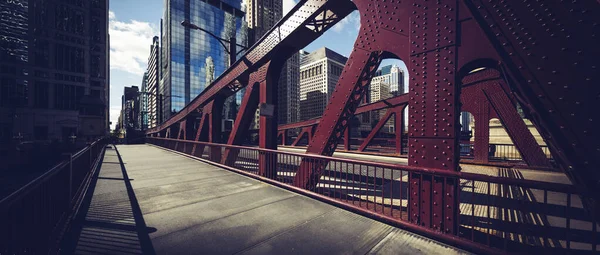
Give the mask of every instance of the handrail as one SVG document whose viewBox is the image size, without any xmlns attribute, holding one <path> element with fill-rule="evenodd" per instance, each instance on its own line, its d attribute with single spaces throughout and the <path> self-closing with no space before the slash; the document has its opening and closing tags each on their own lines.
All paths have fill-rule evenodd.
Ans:
<svg viewBox="0 0 600 255">
<path fill-rule="evenodd" d="M 470 179 L 476 181 L 494 182 L 494 183 L 510 185 L 525 185 L 531 188 L 548 190 L 549 191 L 576 194 L 580 194 L 580 192 L 574 185 L 557 183 L 553 183 L 534 180 L 518 179 L 512 179 L 494 176 L 472 173 L 444 171 L 442 170 L 393 164 L 384 162 L 377 162 L 360 160 L 354 159 L 329 157 L 315 154 L 305 154 L 294 152 L 268 149 L 255 147 L 248 147 L 236 145 L 219 144 L 197 141 L 184 140 L 169 138 L 150 137 L 146 139 L 153 139 L 170 141 L 191 143 L 196 144 L 212 146 L 220 146 L 225 148 L 240 149 L 250 149 L 258 151 L 282 154 L 329 161 L 334 160 L 340 162 L 359 164 L 368 166 L 389 168 L 395 170 L 408 171 L 426 174 L 432 174 L 445 177 L 452 177 Z"/>
<path fill-rule="evenodd" d="M 70 154 L 68 158 L 57 164 L 41 175 L 20 188 L 0 201 L 0 240 L 0 253 L 17 254 L 24 253 L 41 254 L 56 252 L 60 241 L 66 232 L 74 214 L 78 209 L 96 171 L 105 147 L 106 138 L 100 138 L 74 154 Z"/>
<path fill-rule="evenodd" d="M 525 252 L 530 253 L 551 251 L 559 253 L 573 251 L 568 244 L 573 242 L 590 243 L 594 248 L 597 243 L 591 236 L 597 235 L 596 221 L 584 212 L 580 204 L 582 193 L 574 185 L 523 179 L 518 170 L 508 171 L 500 177 L 476 173 L 456 172 L 345 158 L 339 158 L 270 149 L 166 138 L 149 137 L 146 141 L 151 144 L 195 157 L 204 161 L 335 205 L 452 245 L 456 245 L 471 251 L 484 253 L 513 252 Z M 299 170 L 301 162 L 326 161 L 323 176 L 313 188 L 297 186 L 294 182 L 295 177 L 307 174 Z M 456 224 L 457 231 L 427 226 L 426 218 L 439 216 L 439 211 L 426 211 L 431 207 L 445 208 L 452 203 L 455 207 L 451 213 L 456 214 L 445 226 Z M 455 185 L 456 200 L 420 199 L 435 194 L 434 185 L 449 181 Z M 566 222 L 580 220 L 590 229 L 572 228 L 568 222 L 565 226 L 549 223 L 549 217 L 565 218 Z M 222 153 L 228 150 L 239 156 L 234 160 L 223 161 Z M 568 247 L 553 245 L 558 240 L 566 240 Z M 549 242 L 531 244 L 530 240 L 540 238 Z M 414 193 L 414 189 L 423 190 L 422 194 Z M 445 219 L 449 212 L 443 211 L 442 215 Z M 508 177 L 512 172 L 517 178 Z"/>
<path fill-rule="evenodd" d="M 17 199 L 22 196 L 26 195 L 27 191 L 32 189 L 43 183 L 43 181 L 53 176 L 58 173 L 60 169 L 70 162 L 68 160 L 64 160 L 57 164 L 44 173 L 15 191 L 4 198 L 0 200 L 0 207 L 4 206 L 9 205 Z M 83 153 L 87 152 L 90 148 L 103 139 L 104 138 L 100 138 L 95 141 L 84 148 L 73 154 L 71 159 L 75 159 L 82 155 Z"/>
</svg>

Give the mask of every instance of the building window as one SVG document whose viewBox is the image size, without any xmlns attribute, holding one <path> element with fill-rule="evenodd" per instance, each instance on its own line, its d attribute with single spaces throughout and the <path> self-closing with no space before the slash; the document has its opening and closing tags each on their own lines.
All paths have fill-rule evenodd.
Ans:
<svg viewBox="0 0 600 255">
<path fill-rule="evenodd" d="M 48 99 L 49 87 L 48 83 L 44 82 L 36 81 L 34 89 L 34 106 L 37 108 L 41 108 L 45 109 L 48 108 Z"/>
<path fill-rule="evenodd" d="M 55 67 L 60 70 L 68 71 L 73 72 L 84 73 L 84 53 L 83 49 L 69 46 L 60 44 L 55 44 Z"/>
<path fill-rule="evenodd" d="M 55 84 L 55 108 L 65 110 L 78 110 L 79 100 L 83 95 L 84 91 L 83 87 L 77 86 L 68 85 L 60 84 Z"/>
<path fill-rule="evenodd" d="M 81 11 L 70 7 L 66 5 L 57 5 L 55 12 L 55 21 L 56 29 L 60 31 L 72 33 L 78 35 L 84 35 L 84 26 L 85 28 L 84 19 L 84 13 Z M 83 2 L 80 0 L 76 0 L 74 4 L 81 7 L 83 6 Z"/>
<path fill-rule="evenodd" d="M 92 55 L 90 58 L 90 73 L 91 77 L 103 78 L 105 74 L 102 61 L 101 62 L 101 57 L 97 55 Z"/>
<path fill-rule="evenodd" d="M 0 80 L 0 106 L 11 107 L 19 107 L 27 105 L 28 95 L 28 84 L 26 80 L 17 79 L 6 77 L 2 77 Z"/>
</svg>

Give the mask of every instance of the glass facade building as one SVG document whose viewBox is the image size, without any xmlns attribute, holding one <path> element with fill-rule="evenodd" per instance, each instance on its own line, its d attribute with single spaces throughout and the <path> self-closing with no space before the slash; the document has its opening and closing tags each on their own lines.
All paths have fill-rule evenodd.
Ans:
<svg viewBox="0 0 600 255">
<path fill-rule="evenodd" d="M 212 57 L 214 68 L 214 77 L 218 77 L 228 68 L 229 56 L 222 44 L 215 38 L 203 31 L 191 29 L 181 25 L 182 21 L 186 20 L 226 40 L 235 35 L 238 44 L 247 45 L 245 31 L 244 13 L 240 0 L 165 0 L 165 11 L 163 20 L 161 24 L 162 56 L 162 67 L 163 75 L 158 89 L 163 95 L 163 110 L 164 116 L 163 121 L 169 118 L 174 113 L 179 111 L 199 94 L 209 85 L 211 79 L 206 78 L 212 74 L 207 73 L 207 58 Z M 242 47 L 238 47 L 237 52 L 241 51 Z"/>
</svg>

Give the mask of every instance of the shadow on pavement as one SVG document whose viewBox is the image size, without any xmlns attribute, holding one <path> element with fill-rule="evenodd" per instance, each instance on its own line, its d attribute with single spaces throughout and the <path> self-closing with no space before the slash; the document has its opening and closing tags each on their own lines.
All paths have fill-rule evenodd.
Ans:
<svg viewBox="0 0 600 255">
<path fill-rule="evenodd" d="M 70 231 L 62 242 L 60 254 L 87 253 L 118 254 L 156 254 L 148 233 L 156 232 L 155 228 L 147 227 L 131 184 L 132 179 L 128 179 L 126 168 L 115 145 L 107 147 L 104 159 L 101 163 L 102 167 L 93 179 L 80 210 L 75 218 Z M 105 160 L 114 161 L 115 155 L 119 162 L 104 162 Z M 114 177 L 120 174 L 122 178 Z M 110 158 L 106 156 L 114 156 Z"/>
</svg>

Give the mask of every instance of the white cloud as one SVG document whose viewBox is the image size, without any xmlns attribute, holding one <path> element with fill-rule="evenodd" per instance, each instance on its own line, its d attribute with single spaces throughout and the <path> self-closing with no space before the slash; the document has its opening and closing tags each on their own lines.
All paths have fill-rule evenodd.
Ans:
<svg viewBox="0 0 600 255">
<path fill-rule="evenodd" d="M 111 106 L 110 109 L 110 120 L 112 123 L 110 127 L 112 131 L 113 128 L 114 129 L 118 121 L 118 118 L 120 114 L 121 108 L 120 106 Z"/>
<path fill-rule="evenodd" d="M 345 30 L 348 29 L 347 26 L 350 26 L 348 31 L 350 32 L 353 29 L 357 31 L 360 27 L 360 17 L 358 11 L 355 11 L 350 14 L 340 21 L 332 28 L 334 32 L 340 33 Z"/>
<path fill-rule="evenodd" d="M 293 0 L 283 0 L 283 16 L 285 16 L 297 3 L 297 1 Z"/>
<path fill-rule="evenodd" d="M 136 74 L 142 74 L 146 69 L 148 57 L 150 53 L 150 47 L 153 36 L 158 35 L 158 30 L 155 25 L 147 22 L 142 22 L 134 20 L 128 22 L 118 21 L 113 11 L 109 11 L 110 56 L 110 69 L 117 69 Z"/>
</svg>

